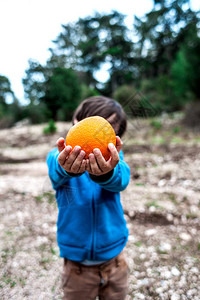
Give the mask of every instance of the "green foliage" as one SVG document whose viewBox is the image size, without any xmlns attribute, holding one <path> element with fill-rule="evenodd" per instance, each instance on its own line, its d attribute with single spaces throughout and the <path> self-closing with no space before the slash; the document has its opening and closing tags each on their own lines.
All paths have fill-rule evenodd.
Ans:
<svg viewBox="0 0 200 300">
<path fill-rule="evenodd" d="M 136 92 L 136 90 L 133 86 L 129 85 L 121 85 L 121 86 L 117 88 L 113 94 L 113 98 L 117 100 L 117 101 L 121 103 L 122 106 L 134 96 Z"/>
<path fill-rule="evenodd" d="M 14 98 L 14 94 L 11 88 L 10 82 L 8 78 L 2 75 L 0 75 L 0 104 L 5 107 L 6 107 L 7 102 L 6 101 L 8 96 L 9 98 L 9 95 L 12 99 L 13 102 Z"/>
<path fill-rule="evenodd" d="M 49 120 L 48 125 L 43 129 L 43 133 L 46 134 L 54 134 L 57 130 L 57 128 L 54 121 L 53 120 Z"/>
<path fill-rule="evenodd" d="M 29 110 L 31 119 L 35 124 L 35 120 L 42 121 L 46 121 L 48 118 L 66 120 L 70 120 L 74 110 L 76 107 L 81 96 L 81 89 L 77 74 L 72 69 L 68 69 L 59 67 L 50 68 L 49 65 L 53 66 L 51 60 L 46 66 L 42 66 L 34 61 L 29 61 L 30 66 L 28 70 L 26 70 L 26 78 L 24 78 L 23 83 L 25 88 L 26 96 L 30 99 L 31 103 L 27 108 L 27 113 Z M 54 63 L 55 66 L 55 60 Z"/>
<path fill-rule="evenodd" d="M 188 0 L 155 0 L 153 9 L 142 18 L 135 17 L 134 26 L 134 37 L 137 36 L 137 42 L 133 42 L 133 32 L 129 30 L 125 23 L 125 16 L 116 11 L 106 14 L 96 13 L 92 16 L 81 18 L 76 22 L 62 25 L 62 31 L 54 41 L 54 47 L 50 49 L 51 56 L 44 66 L 33 60 L 29 60 L 29 67 L 26 71 L 26 76 L 23 81 L 26 94 L 35 110 L 40 109 L 39 104 L 43 103 L 45 107 L 43 111 L 43 118 L 47 121 L 50 117 L 55 120 L 70 120 L 74 110 L 82 99 L 101 93 L 107 96 L 112 96 L 123 105 L 139 91 L 146 102 L 152 107 L 149 116 L 154 115 L 162 111 L 171 112 L 183 109 L 187 103 L 200 98 L 200 57 L 199 16 L 197 12 L 191 10 Z M 100 85 L 94 74 L 106 65 L 108 66 L 109 78 L 106 83 Z M 0 101 L 0 117 L 5 114 L 5 101 Z M 38 111 L 38 120 L 42 120 L 42 115 Z"/>
<path fill-rule="evenodd" d="M 176 57 L 173 63 L 172 62 L 171 71 L 172 77 L 173 79 L 172 84 L 174 91 L 175 95 L 178 97 L 184 97 L 184 96 L 187 92 L 189 89 L 190 64 L 189 63 L 186 57 L 185 51 L 184 48 L 181 48 L 176 55 Z"/>
<path fill-rule="evenodd" d="M 44 193 L 35 197 L 35 199 L 38 203 L 49 202 L 47 203 L 51 204 L 55 203 L 55 195 L 53 193 L 49 192 L 44 192 Z"/>
<path fill-rule="evenodd" d="M 81 100 L 83 100 L 90 97 L 99 95 L 99 92 L 94 88 L 90 87 L 83 83 L 81 86 Z"/>
<path fill-rule="evenodd" d="M 176 109 L 176 105 L 177 105 L 174 101 L 171 90 L 169 78 L 166 76 L 160 76 L 160 77 L 149 79 L 143 80 L 141 83 L 140 91 L 146 97 L 148 102 L 153 106 L 156 111 L 160 112 L 164 111 L 168 111 Z"/>
<path fill-rule="evenodd" d="M 195 26 L 195 23 L 190 23 L 184 30 L 184 40 L 181 45 L 176 55 L 176 57 L 172 64 L 171 69 L 172 86 L 176 97 L 182 98 L 186 104 L 190 98 L 190 101 L 195 99 L 195 97 L 200 97 L 200 91 L 199 87 L 200 83 L 200 59 L 199 55 L 200 51 L 200 39 L 198 33 L 197 26 Z"/>
<path fill-rule="evenodd" d="M 150 121 L 150 125 L 157 130 L 161 129 L 162 128 L 162 124 L 161 121 L 154 119 Z"/>
<path fill-rule="evenodd" d="M 1 127 L 3 127 L 2 124 L 5 123 L 5 118 L 8 112 L 8 105 L 6 101 L 6 99 L 9 95 L 13 95 L 13 93 L 11 89 L 9 79 L 7 77 L 0 75 L 0 123 Z"/>
<path fill-rule="evenodd" d="M 43 66 L 38 62 L 34 60 L 30 60 L 28 61 L 29 65 L 29 69 L 25 70 L 26 75 L 23 79 L 22 81 L 26 98 L 28 98 L 32 105 L 33 104 L 38 104 L 42 96 L 43 97 L 45 93 L 45 81 L 48 79 L 52 72 L 47 68 Z"/>
<path fill-rule="evenodd" d="M 198 243 L 197 249 L 200 251 L 200 243 Z"/>
<path fill-rule="evenodd" d="M 146 207 L 148 208 L 153 207 L 160 209 L 163 209 L 163 207 L 158 204 L 157 201 L 153 200 L 153 201 L 146 203 Z"/>
<path fill-rule="evenodd" d="M 29 119 L 32 124 L 43 123 L 47 121 L 50 117 L 50 113 L 47 108 L 46 104 L 42 102 L 38 103 L 31 102 L 31 103 L 24 107 L 22 113 L 22 118 Z"/>
<path fill-rule="evenodd" d="M 0 128 L 4 128 L 11 127 L 15 122 L 19 121 L 22 117 L 22 113 L 23 109 L 21 105 L 20 107 L 19 101 L 16 98 L 11 88 L 10 82 L 8 78 L 4 76 L 0 75 Z"/>
<path fill-rule="evenodd" d="M 93 16 L 87 17 L 83 19 L 79 19 L 75 24 L 71 23 L 63 25 L 63 30 L 54 42 L 56 46 L 51 50 L 54 57 L 59 54 L 63 59 L 63 66 L 86 72 L 90 71 L 93 79 L 91 82 L 96 88 L 96 83 L 94 79 L 94 72 L 100 69 L 104 63 L 109 62 L 110 66 L 109 70 L 110 78 L 106 88 L 112 93 L 118 85 L 125 83 L 126 75 L 129 74 L 132 69 L 132 64 L 133 60 L 132 55 L 133 43 L 129 36 L 129 31 L 124 22 L 125 16 L 117 11 L 113 11 L 112 13 L 106 15 L 97 13 Z"/>
<path fill-rule="evenodd" d="M 140 89 L 156 108 L 161 111 L 174 111 L 183 109 L 188 102 L 200 97 L 200 91 L 199 87 L 200 81 L 200 58 L 198 54 L 200 51 L 200 40 L 198 30 L 198 25 L 199 19 L 196 12 L 191 11 L 190 7 L 183 6 L 190 1 L 175 0 L 165 1 L 155 1 L 154 9 L 142 19 L 135 18 L 135 27 L 140 41 L 136 45 L 139 64 L 138 69 L 140 75 L 143 79 L 140 85 Z M 145 43 L 149 45 L 145 50 Z"/>
<path fill-rule="evenodd" d="M 173 128 L 173 133 L 176 134 L 180 132 L 181 132 L 182 128 L 181 126 L 177 126 Z"/>
<path fill-rule="evenodd" d="M 57 110 L 62 109 L 65 115 L 65 120 L 70 120 L 72 116 L 74 109 L 76 108 L 81 95 L 81 87 L 75 72 L 71 69 L 55 68 L 51 77 L 47 80 L 46 85 L 46 90 L 45 95 L 42 100 L 46 103 L 47 107 L 51 113 L 51 116 L 54 120 L 57 119 Z"/>
</svg>

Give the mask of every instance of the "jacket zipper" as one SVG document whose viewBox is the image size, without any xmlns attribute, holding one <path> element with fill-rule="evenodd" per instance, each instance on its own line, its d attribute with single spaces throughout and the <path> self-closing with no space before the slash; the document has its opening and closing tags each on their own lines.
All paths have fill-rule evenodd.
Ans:
<svg viewBox="0 0 200 300">
<path fill-rule="evenodd" d="M 94 196 L 92 199 L 92 211 L 93 215 L 92 230 L 92 238 L 91 253 L 91 260 L 94 260 L 94 256 L 95 248 L 94 250 L 95 246 L 94 248 L 95 240 L 95 225 L 96 221 L 95 212 L 95 205 Z"/>
<path fill-rule="evenodd" d="M 95 203 L 93 188 L 92 186 L 92 223 L 91 221 L 92 225 L 92 239 L 91 244 L 90 259 L 93 260 L 95 259 L 95 234 L 96 220 Z M 92 181 L 89 176 L 89 173 L 88 175 L 88 179 Z"/>
</svg>

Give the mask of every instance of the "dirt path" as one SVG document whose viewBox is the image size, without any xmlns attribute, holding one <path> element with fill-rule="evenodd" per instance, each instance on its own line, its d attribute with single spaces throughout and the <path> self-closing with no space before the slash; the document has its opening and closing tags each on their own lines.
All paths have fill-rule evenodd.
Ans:
<svg viewBox="0 0 200 300">
<path fill-rule="evenodd" d="M 131 167 L 132 175 L 131 181 L 126 191 L 122 192 L 122 202 L 130 234 L 126 249 L 127 259 L 130 267 L 129 292 L 127 299 L 159 299 L 174 300 L 185 299 L 200 300 L 200 209 L 200 135 L 182 128 L 178 131 L 178 120 L 160 120 L 163 126 L 160 131 L 149 125 L 149 120 L 140 121 L 140 130 L 132 131 L 138 124 L 131 124 L 124 143 L 125 158 Z M 56 230 L 57 208 L 52 188 L 48 177 L 45 159 L 47 153 L 55 144 L 56 139 L 60 136 L 65 136 L 66 130 L 70 127 L 70 123 L 58 123 L 58 132 L 52 136 L 43 136 L 42 131 L 43 126 L 28 126 L 6 130 L 0 132 L 0 236 L 0 299 L 4 300 L 11 299 L 17 300 L 26 299 L 36 300 L 41 299 L 62 299 L 62 293 L 60 288 L 62 265 L 56 241 Z"/>
</svg>

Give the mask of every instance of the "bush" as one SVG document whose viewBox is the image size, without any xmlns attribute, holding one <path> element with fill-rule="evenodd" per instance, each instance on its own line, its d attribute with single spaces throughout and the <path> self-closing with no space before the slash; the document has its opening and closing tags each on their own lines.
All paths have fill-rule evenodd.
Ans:
<svg viewBox="0 0 200 300">
<path fill-rule="evenodd" d="M 44 102 L 43 104 L 42 102 L 38 104 L 35 104 L 31 103 L 28 105 L 23 107 L 23 111 L 22 118 L 20 119 L 28 118 L 32 124 L 35 124 L 47 122 L 50 117 L 50 115 L 48 111 L 47 107 Z"/>
<path fill-rule="evenodd" d="M 59 68 L 55 68 L 51 77 L 45 82 L 46 88 L 45 96 L 40 100 L 43 100 L 47 107 L 49 112 L 51 113 L 51 118 L 58 121 L 58 116 L 62 114 L 57 112 L 62 109 L 64 113 L 62 117 L 66 120 L 71 120 L 72 115 L 78 104 L 81 96 L 81 90 L 80 83 L 76 74 L 72 69 Z"/>
<path fill-rule="evenodd" d="M 161 129 L 162 127 L 162 123 L 158 120 L 151 120 L 150 125 L 157 130 Z"/>
<path fill-rule="evenodd" d="M 133 86 L 127 85 L 123 85 L 119 87 L 118 87 L 114 93 L 113 96 L 113 98 L 119 102 L 122 106 L 130 99 L 136 94 L 136 90 Z"/>
<path fill-rule="evenodd" d="M 57 128 L 54 121 L 53 120 L 49 120 L 48 125 L 43 129 L 43 133 L 46 134 L 52 134 L 56 132 L 57 130 Z"/>
<path fill-rule="evenodd" d="M 8 128 L 12 127 L 15 123 L 22 119 L 23 113 L 23 108 L 19 103 L 17 99 L 15 99 L 12 104 L 7 104 L 5 103 L 4 105 L 0 104 L 0 128 Z"/>
<path fill-rule="evenodd" d="M 158 77 L 150 79 L 146 79 L 141 82 L 140 89 L 141 93 L 143 93 L 147 99 L 158 112 L 173 112 L 178 111 L 184 109 L 184 108 L 186 104 L 194 99 L 194 96 L 188 89 L 184 94 L 178 93 L 177 88 L 173 79 L 166 75 L 162 75 Z"/>
<path fill-rule="evenodd" d="M 85 99 L 90 97 L 99 95 L 98 91 L 96 89 L 89 87 L 85 84 L 82 84 L 81 87 L 81 100 L 85 100 Z"/>
</svg>

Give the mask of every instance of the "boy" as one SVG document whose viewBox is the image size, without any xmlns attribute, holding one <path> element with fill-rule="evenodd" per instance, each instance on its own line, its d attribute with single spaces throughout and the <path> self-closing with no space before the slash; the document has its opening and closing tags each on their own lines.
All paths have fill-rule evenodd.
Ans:
<svg viewBox="0 0 200 300">
<path fill-rule="evenodd" d="M 126 222 L 123 216 L 123 210 L 120 201 L 120 192 L 126 188 L 129 182 L 130 176 L 130 170 L 127 164 L 123 161 L 122 142 L 120 138 L 126 130 L 126 116 L 120 104 L 112 99 L 101 96 L 97 96 L 86 99 L 82 102 L 76 110 L 73 116 L 73 124 L 87 117 L 96 115 L 101 116 L 108 120 L 113 127 L 117 136 L 116 139 L 116 147 L 112 144 L 107 145 L 112 157 L 106 162 L 99 149 L 94 149 L 93 153 L 90 154 L 88 159 L 84 159 L 85 152 L 77 145 L 72 152 L 70 145 L 65 145 L 64 138 L 59 138 L 57 142 L 57 149 L 53 149 L 47 156 L 47 162 L 49 170 L 49 174 L 53 187 L 56 191 L 56 197 L 59 211 L 57 225 L 57 239 L 60 250 L 60 256 L 64 258 L 63 283 L 64 295 L 63 299 L 70 300 L 94 300 L 97 296 L 101 299 L 110 300 L 121 300 L 125 299 L 127 292 L 128 268 L 122 252 L 128 238 L 128 230 L 126 226 Z"/>
</svg>

